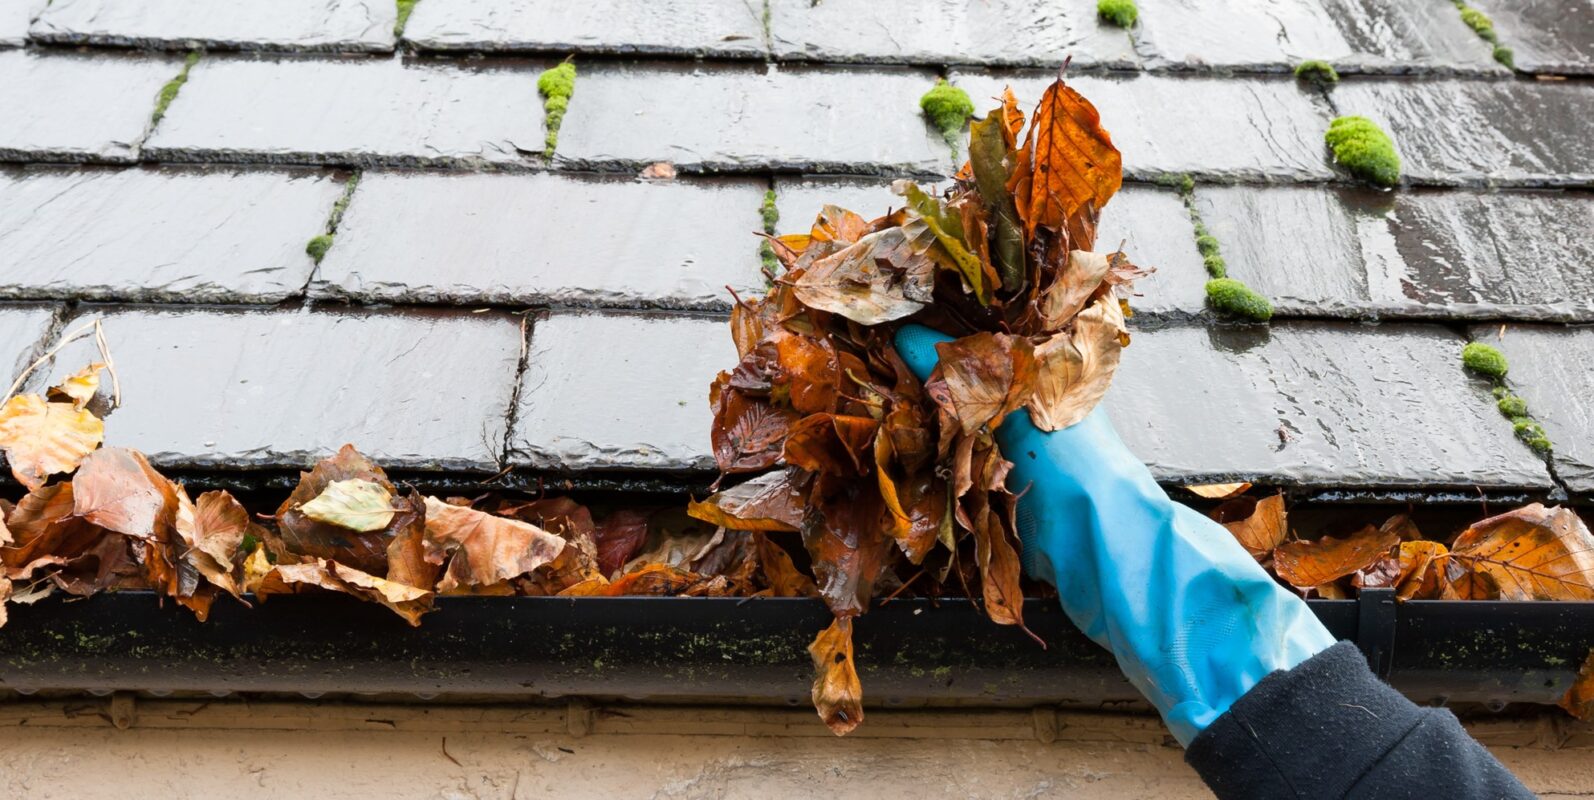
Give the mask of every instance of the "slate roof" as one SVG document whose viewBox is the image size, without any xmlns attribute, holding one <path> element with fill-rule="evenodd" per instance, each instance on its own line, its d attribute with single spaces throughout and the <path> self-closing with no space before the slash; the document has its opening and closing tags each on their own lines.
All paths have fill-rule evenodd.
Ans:
<svg viewBox="0 0 1594 800">
<path fill-rule="evenodd" d="M 0 0 L 0 365 L 20 368 L 82 319 L 104 318 L 126 398 L 107 426 L 111 442 L 141 448 L 169 469 L 296 469 L 349 440 L 397 469 L 702 478 L 708 469 L 706 385 L 735 355 L 723 323 L 729 293 L 759 291 L 760 202 L 773 188 L 784 230 L 798 230 L 828 200 L 874 215 L 890 206 L 892 177 L 944 177 L 955 157 L 917 111 L 917 98 L 943 75 L 983 103 L 1008 83 L 1031 103 L 1063 57 L 1123 151 L 1130 182 L 1106 210 L 1100 239 L 1159 269 L 1136 298 L 1135 339 L 1107 403 L 1127 441 L 1169 483 L 1239 478 L 1313 490 L 1458 491 L 1537 496 L 1594 495 L 1594 83 L 1594 4 L 1480 0 L 1517 67 L 1503 67 L 1448 0 L 1272 0 L 1265 15 L 1248 0 L 1140 0 L 1140 22 L 1129 32 L 1097 21 L 1092 0 L 420 0 L 397 36 L 398 7 L 378 0 L 281 0 L 267 5 L 181 0 Z M 1202 261 L 1183 199 L 1155 179 L 1183 173 L 1196 178 L 1193 207 L 1220 242 L 1231 274 L 1273 298 L 1279 312 L 1270 326 L 1226 324 L 1204 308 Z M 1357 188 L 1330 162 L 1321 134 L 1337 114 L 1368 115 L 1393 135 L 1405 163 L 1404 185 L 1390 193 Z M 1515 440 L 1483 382 L 1460 369 L 1460 348 L 1471 339 L 1499 344 L 1513 364 L 1509 379 L 1558 446 L 1548 462 Z M 546 161 L 538 72 L 573 53 L 581 70 L 553 159 Z M 1329 91 L 1295 81 L 1289 70 L 1305 57 L 1331 60 L 1346 78 Z M 162 118 L 152 122 L 157 96 L 193 48 L 205 51 Z M 636 171 L 661 160 L 679 167 L 675 181 L 637 181 Z M 304 245 L 335 226 L 334 244 L 318 265 Z M 91 357 L 82 341 L 67 348 L 55 376 Z"/>
</svg>

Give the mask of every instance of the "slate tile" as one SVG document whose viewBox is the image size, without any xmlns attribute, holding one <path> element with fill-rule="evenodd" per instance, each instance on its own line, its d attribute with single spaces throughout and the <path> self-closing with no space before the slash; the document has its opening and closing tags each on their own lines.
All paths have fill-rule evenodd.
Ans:
<svg viewBox="0 0 1594 800">
<path fill-rule="evenodd" d="M 655 0 L 641 4 L 630 0 L 587 0 L 575 4 L 564 0 L 520 0 L 510 4 L 497 0 L 426 0 L 416 6 L 405 27 L 404 39 L 424 50 L 512 51 L 549 53 L 664 54 L 761 59 L 765 53 L 762 3 L 743 0 Z"/>
<path fill-rule="evenodd" d="M 771 0 L 769 4 L 772 45 L 777 58 L 838 62 L 1010 65 L 1055 68 L 1071 55 L 1075 65 L 1133 68 L 1138 62 L 1128 31 L 1097 22 L 1096 0 L 988 0 L 829 0 L 820 4 L 807 0 Z"/>
<path fill-rule="evenodd" d="M 1163 318 L 1198 315 L 1204 308 L 1206 272 L 1194 243 L 1193 228 L 1181 199 L 1175 191 L 1145 184 L 1126 184 L 1104 210 L 1097 238 L 1097 249 L 1115 250 L 1122 242 L 1125 251 L 1136 264 L 1157 268 L 1155 273 L 1135 284 L 1136 295 L 1130 299 L 1135 313 Z M 901 205 L 901 199 L 890 192 L 888 181 L 844 178 L 808 177 L 776 180 L 777 206 L 781 214 L 780 232 L 805 232 L 824 204 L 831 203 L 849 208 L 871 219 Z"/>
<path fill-rule="evenodd" d="M 107 418 L 107 444 L 142 449 L 158 466 L 214 468 L 304 467 L 350 442 L 385 466 L 424 469 L 494 470 L 503 445 L 522 344 L 519 322 L 509 314 L 419 311 L 355 312 L 138 307 L 88 310 L 80 319 L 100 312 L 121 380 L 123 406 Z M 62 377 L 95 357 L 87 341 L 70 344 L 53 366 L 52 378 Z"/>
<path fill-rule="evenodd" d="M 42 42 L 181 49 L 306 50 L 360 52 L 392 51 L 396 4 L 355 0 L 275 0 L 269 3 L 220 3 L 213 0 L 140 0 L 134 3 L 111 0 L 55 0 L 38 17 L 29 32 L 32 39 Z"/>
<path fill-rule="evenodd" d="M 1532 72 L 1578 74 L 1594 74 L 1594 4 L 1561 0 L 1468 0 L 1470 5 L 1488 14 L 1492 19 L 1501 42 L 1513 50 L 1515 64 L 1518 69 Z"/>
<path fill-rule="evenodd" d="M 1506 357 L 1510 367 L 1506 381 L 1528 404 L 1530 414 L 1544 427 L 1554 445 L 1553 462 L 1556 473 L 1572 492 L 1594 494 L 1594 372 L 1587 366 L 1594 361 L 1594 328 L 1546 326 L 1508 326 L 1502 335 L 1499 325 L 1475 326 L 1470 333 L 1474 339 L 1498 347 Z M 1509 428 L 1509 422 L 1501 418 L 1496 424 Z"/>
<path fill-rule="evenodd" d="M 0 297 L 128 300 L 146 302 L 275 302 L 301 292 L 315 265 L 305 251 L 306 241 L 323 231 L 329 211 L 342 190 L 342 183 L 321 172 L 265 172 L 130 168 L 126 169 L 0 169 Z"/>
<path fill-rule="evenodd" d="M 1579 82 L 1413 80 L 1401 81 L 1359 79 L 1342 81 L 1330 96 L 1340 114 L 1363 115 L 1379 123 L 1392 136 L 1403 159 L 1403 175 L 1415 182 L 1445 184 L 1587 185 L 1594 182 L 1594 137 L 1589 136 L 1588 120 L 1594 115 L 1594 88 Z"/>
<path fill-rule="evenodd" d="M 1162 480 L 1182 482 L 1232 478 L 1325 488 L 1551 488 L 1542 460 L 1515 440 L 1494 407 L 1487 387 L 1463 374 L 1459 361 L 1464 339 L 1439 325 L 1363 326 L 1343 323 L 1285 322 L 1266 327 L 1234 328 L 1171 327 L 1137 333 L 1107 398 L 1109 412 L 1126 443 Z"/>
<path fill-rule="evenodd" d="M 1455 7 L 1442 3 L 1413 3 L 1397 0 L 1140 0 L 1139 42 L 1152 56 L 1152 65 L 1286 71 L 1305 59 L 1326 59 L 1342 71 L 1433 71 L 1506 72 L 1492 57 L 1492 50 L 1462 23 Z"/>
<path fill-rule="evenodd" d="M 576 312 L 555 314 L 534 324 L 511 444 L 511 462 L 547 469 L 649 469 L 666 470 L 711 469 L 709 387 L 717 372 L 734 366 L 738 356 L 723 318 Z"/>
<path fill-rule="evenodd" d="M 0 304 L 0 371 L 7 387 L 24 368 L 38 355 L 36 348 L 44 344 L 44 339 L 59 311 L 59 306 L 52 304 L 31 304 Z"/>
<path fill-rule="evenodd" d="M 542 103 L 536 88 L 537 67 L 517 62 L 480 66 L 451 61 L 295 58 L 217 57 L 202 59 L 148 143 L 147 156 L 161 160 L 421 166 L 515 166 L 543 148 Z"/>
<path fill-rule="evenodd" d="M 0 52 L 0 140 L 0 160 L 131 162 L 135 158 L 162 86 L 182 69 L 181 59 L 123 54 L 45 54 L 18 50 Z"/>
<path fill-rule="evenodd" d="M 841 172 L 860 174 L 943 174 L 951 171 L 949 148 L 921 117 L 917 101 L 935 82 L 931 72 L 897 68 L 845 68 L 766 67 L 664 63 L 610 64 L 592 66 L 582 72 L 559 138 L 558 157 L 570 165 L 632 169 L 657 161 L 669 161 L 686 171 L 772 171 Z"/>
<path fill-rule="evenodd" d="M 1322 137 L 1332 116 L 1315 92 L 1302 90 L 1293 79 L 1281 77 L 1252 78 L 1154 75 L 1128 76 L 1078 75 L 1068 83 L 1087 97 L 1100 112 L 1102 123 L 1123 155 L 1126 175 L 1143 180 L 1164 173 L 1184 173 L 1226 181 L 1287 181 L 1320 180 L 1331 177 Z M 1031 109 L 1054 77 L 1053 73 L 957 71 L 954 80 L 975 98 L 977 112 L 984 113 L 1007 84 L 1012 86 L 1022 108 Z"/>
<path fill-rule="evenodd" d="M 316 295 L 396 302 L 602 305 L 628 307 L 729 308 L 728 284 L 740 291 L 764 287 L 754 231 L 762 230 L 759 208 L 766 183 L 740 179 L 682 180 L 663 182 L 550 174 L 444 174 L 372 172 L 363 176 L 312 288 Z"/>
<path fill-rule="evenodd" d="M 48 0 L 0 0 L 0 47 L 23 46 L 27 40 L 27 32 L 32 20 L 47 4 Z"/>
</svg>

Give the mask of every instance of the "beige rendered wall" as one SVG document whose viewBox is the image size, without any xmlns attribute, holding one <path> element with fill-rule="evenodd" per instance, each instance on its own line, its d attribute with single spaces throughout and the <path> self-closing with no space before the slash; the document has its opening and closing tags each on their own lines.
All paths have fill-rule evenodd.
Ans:
<svg viewBox="0 0 1594 800">
<path fill-rule="evenodd" d="M 159 798 L 316 798 L 325 800 L 395 798 L 851 798 L 889 799 L 1078 797 L 1179 799 L 1208 797 L 1156 720 L 1143 717 L 1046 711 L 874 712 L 856 735 L 840 740 L 831 737 L 807 709 L 692 708 L 633 706 L 534 708 L 129 700 L 125 698 L 71 702 L 0 703 L 0 798 Z M 1544 798 L 1594 795 L 1594 729 L 1546 716 L 1473 725 L 1475 734 Z"/>
</svg>

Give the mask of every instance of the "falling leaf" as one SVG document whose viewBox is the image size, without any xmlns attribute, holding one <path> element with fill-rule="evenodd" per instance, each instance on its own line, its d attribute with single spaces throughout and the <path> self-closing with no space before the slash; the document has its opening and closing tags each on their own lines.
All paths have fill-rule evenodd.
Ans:
<svg viewBox="0 0 1594 800">
<path fill-rule="evenodd" d="M 1186 490 L 1196 495 L 1207 499 L 1224 500 L 1233 498 L 1249 490 L 1253 485 L 1249 482 L 1239 482 L 1237 483 L 1225 483 L 1184 486 Z"/>
<path fill-rule="evenodd" d="M 369 480 L 355 478 L 330 482 L 319 495 L 302 505 L 299 510 L 311 519 L 360 532 L 370 532 L 386 528 L 397 511 L 392 506 L 393 495 L 389 490 Z"/>
<path fill-rule="evenodd" d="M 1119 362 L 1126 328 L 1117 300 L 1104 296 L 1076 316 L 1072 333 L 1058 333 L 1035 348 L 1036 374 L 1034 389 L 1027 406 L 1034 425 L 1044 431 L 1055 431 L 1077 424 L 1095 408 L 1107 391 Z"/>
<path fill-rule="evenodd" d="M 433 497 L 427 497 L 425 528 L 430 551 L 437 554 L 434 563 L 439 563 L 444 554 L 451 554 L 445 574 L 437 589 L 444 592 L 459 586 L 484 586 L 525 575 L 557 557 L 565 546 L 565 541 L 559 537 L 528 523 L 442 502 Z"/>
<path fill-rule="evenodd" d="M 0 444 L 16 479 L 30 489 L 39 488 L 51 475 L 72 471 L 103 442 L 104 430 L 102 421 L 86 410 L 75 408 L 71 403 L 50 403 L 36 395 L 14 395 L 0 410 Z"/>
<path fill-rule="evenodd" d="M 1028 235 L 1033 238 L 1037 228 L 1062 229 L 1084 206 L 1101 209 L 1122 185 L 1121 156 L 1100 124 L 1099 114 L 1090 102 L 1060 79 L 1051 84 L 1043 93 L 1023 148 L 1030 158 L 1032 175 L 1027 202 L 1029 214 L 1025 221 Z"/>
<path fill-rule="evenodd" d="M 1548 508 L 1536 503 L 1475 523 L 1456 538 L 1446 559 L 1470 573 L 1463 580 L 1451 580 L 1453 594 L 1462 599 L 1483 599 L 1494 593 L 1502 600 L 1594 600 L 1594 537 L 1574 511 L 1559 506 Z"/>
<path fill-rule="evenodd" d="M 1575 718 L 1585 721 L 1594 721 L 1594 647 L 1590 651 L 1578 671 L 1577 676 L 1565 695 L 1557 703 Z"/>
<path fill-rule="evenodd" d="M 1369 525 L 1347 538 L 1326 537 L 1313 541 L 1296 541 L 1283 543 L 1274 550 L 1275 569 L 1279 577 L 1297 587 L 1306 588 L 1318 586 L 1365 568 L 1374 563 L 1399 543 L 1398 536 Z"/>
<path fill-rule="evenodd" d="M 46 399 L 55 402 L 66 402 L 71 404 L 73 408 L 80 411 L 84 409 L 93 398 L 100 384 L 99 374 L 107 365 L 96 362 L 62 380 L 60 384 L 49 389 L 46 394 Z"/>
<path fill-rule="evenodd" d="M 1260 499 L 1245 497 L 1236 498 L 1221 505 L 1212 511 L 1212 518 L 1222 524 L 1255 559 L 1262 560 L 1284 541 L 1287 533 L 1286 514 L 1283 494 L 1276 495 Z"/>
<path fill-rule="evenodd" d="M 863 722 L 862 689 L 854 662 L 852 635 L 852 619 L 839 616 L 824 630 L 818 634 L 809 647 L 816 674 L 811 691 L 813 703 L 820 717 L 835 735 L 844 736 Z"/>
</svg>

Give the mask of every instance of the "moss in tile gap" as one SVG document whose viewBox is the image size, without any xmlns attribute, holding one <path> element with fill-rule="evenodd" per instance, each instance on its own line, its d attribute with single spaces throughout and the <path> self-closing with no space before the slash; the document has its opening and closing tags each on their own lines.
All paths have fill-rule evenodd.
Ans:
<svg viewBox="0 0 1594 800">
<path fill-rule="evenodd" d="M 408 20 L 418 0 L 396 0 L 397 15 L 394 30 L 394 36 L 401 36 L 406 26 Z"/>
<path fill-rule="evenodd" d="M 966 91 L 949 83 L 943 77 L 920 98 L 919 105 L 923 114 L 941 134 L 956 158 L 959 141 L 965 125 L 974 113 L 973 103 Z"/>
<path fill-rule="evenodd" d="M 361 177 L 361 173 L 357 172 L 345 182 L 343 191 L 330 212 L 325 232 L 312 238 L 306 245 L 306 251 L 318 266 L 335 241 L 335 235 Z"/>
<path fill-rule="evenodd" d="M 1464 346 L 1462 353 L 1463 364 L 1466 369 L 1481 376 L 1497 380 L 1501 379 L 1508 373 L 1508 364 L 1506 358 L 1496 347 L 1480 342 L 1470 342 Z"/>
<path fill-rule="evenodd" d="M 777 235 L 779 216 L 776 193 L 774 189 L 768 189 L 765 193 L 760 209 L 764 232 L 768 235 L 773 236 Z M 770 275 L 774 274 L 780 266 L 773 249 L 767 240 L 760 243 L 760 255 L 765 272 Z"/>
<path fill-rule="evenodd" d="M 321 234 L 314 237 L 307 243 L 306 252 L 311 256 L 315 263 L 319 265 L 326 254 L 332 246 L 334 239 L 333 234 Z"/>
<path fill-rule="evenodd" d="M 1328 62 L 1316 59 L 1303 61 L 1294 68 L 1294 76 L 1299 80 L 1324 86 L 1330 86 L 1338 83 L 1339 76 L 1335 68 Z"/>
<path fill-rule="evenodd" d="M 1325 141 L 1337 162 L 1357 178 L 1377 186 L 1392 187 L 1399 183 L 1401 164 L 1392 139 L 1371 120 L 1360 116 L 1342 116 L 1334 119 L 1325 135 Z"/>
<path fill-rule="evenodd" d="M 1205 288 L 1208 304 L 1219 313 L 1229 316 L 1264 322 L 1269 321 L 1273 313 L 1273 308 L 1269 300 L 1240 281 L 1225 277 L 1209 280 Z"/>
<path fill-rule="evenodd" d="M 1462 3 L 1457 3 L 1462 21 L 1481 38 L 1491 43 L 1496 43 L 1498 38 L 1491 18 L 1485 13 L 1475 8 L 1470 7 Z"/>
<path fill-rule="evenodd" d="M 1509 69 L 1515 69 L 1514 60 L 1514 53 L 1511 48 L 1501 45 L 1496 44 L 1493 49 L 1493 56 L 1496 61 Z"/>
<path fill-rule="evenodd" d="M 546 137 L 544 157 L 551 158 L 556 149 L 559 131 L 573 93 L 576 76 L 576 68 L 572 60 L 567 58 L 564 62 L 541 73 L 538 78 L 537 85 L 539 93 L 544 99 Z"/>
<path fill-rule="evenodd" d="M 1493 382 L 1492 394 L 1496 401 L 1496 407 L 1500 414 L 1510 421 L 1514 435 L 1527 446 L 1540 455 L 1548 455 L 1554 448 L 1541 424 L 1531 418 L 1526 400 L 1514 393 L 1505 385 L 1504 378 L 1509 368 L 1505 357 L 1496 347 L 1480 342 L 1471 342 L 1463 347 L 1462 358 L 1464 367 L 1469 371 Z"/>
<path fill-rule="evenodd" d="M 197 63 L 201 56 L 201 52 L 196 50 L 189 53 L 180 72 L 163 86 L 158 94 L 157 103 L 152 115 L 151 124 L 159 123 L 187 80 L 191 70 Z"/>
<path fill-rule="evenodd" d="M 1134 0 L 1098 0 L 1097 7 L 1098 18 L 1122 28 L 1131 28 L 1138 19 L 1138 9 Z"/>
</svg>

